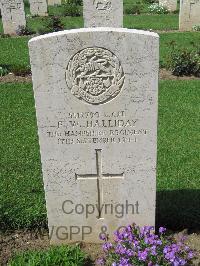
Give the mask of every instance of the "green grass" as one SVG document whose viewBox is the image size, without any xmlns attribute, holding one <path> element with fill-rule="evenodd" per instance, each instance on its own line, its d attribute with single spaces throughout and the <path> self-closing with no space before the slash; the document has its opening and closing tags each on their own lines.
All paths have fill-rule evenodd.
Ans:
<svg viewBox="0 0 200 266">
<path fill-rule="evenodd" d="M 28 0 L 24 0 L 24 4 L 25 12 L 26 14 L 30 14 L 30 5 Z"/>
<path fill-rule="evenodd" d="M 70 266 L 77 266 L 90 265 L 86 254 L 82 251 L 81 251 L 79 247 L 65 246 L 62 246 L 58 247 L 53 247 L 48 250 L 44 251 L 28 251 L 21 253 L 15 255 L 10 261 L 7 265 L 10 266 L 23 266 L 21 265 L 33 266 L 44 265 L 42 266 L 48 265 L 57 266 L 55 265 Z"/>
<path fill-rule="evenodd" d="M 161 81 L 159 93 L 158 164 L 157 191 L 158 189 L 157 204 L 157 224 L 167 225 L 170 228 L 189 228 L 199 226 L 200 216 L 200 211 L 198 207 L 200 204 L 200 180 L 198 175 L 199 165 L 199 147 L 197 146 L 199 133 L 198 123 L 199 113 L 199 109 L 200 81 Z M 33 95 L 31 84 L 0 84 L 1 114 L 1 141 L 0 206 L 0 227 L 10 229 L 33 227 L 40 225 L 46 224 L 46 214 L 39 151 Z"/>
<path fill-rule="evenodd" d="M 0 53 L 0 65 L 7 65 L 13 67 L 25 67 L 30 64 L 29 63 L 28 45 L 28 41 L 30 37 L 19 37 L 15 38 L 0 38 L 0 48 L 1 46 Z"/>
<path fill-rule="evenodd" d="M 142 14 L 140 15 L 125 15 L 124 18 L 124 27 L 129 28 L 143 29 L 162 30 L 173 30 L 178 29 L 178 15 L 176 14 L 170 14 L 164 15 L 166 14 L 156 15 Z M 83 27 L 83 17 L 67 17 L 61 16 L 61 19 L 64 23 L 65 29 L 74 28 L 79 28 Z M 27 24 L 30 29 L 35 31 L 38 32 L 42 25 L 46 25 L 48 23 L 49 19 L 48 17 L 40 18 L 42 17 L 35 17 L 33 18 L 27 18 Z M 2 23 L 0 20 L 0 33 L 3 33 L 3 30 Z"/>
<path fill-rule="evenodd" d="M 1 118 L 1 131 L 0 135 L 1 139 L 0 180 L 0 228 L 12 228 L 38 226 L 38 225 L 46 223 L 46 214 L 41 170 L 40 161 L 35 112 L 32 88 L 32 84 L 0 84 Z"/>
<path fill-rule="evenodd" d="M 11 69 L 14 68 L 26 67 L 29 63 L 28 44 L 28 40 L 32 37 L 19 37 L 15 38 L 0 38 L 0 65 L 7 65 L 11 66 Z M 160 62 L 162 67 L 166 67 L 169 54 L 172 48 L 170 43 L 175 42 L 179 48 L 187 48 L 193 48 L 193 43 L 197 44 L 200 43 L 200 32 L 187 32 L 183 33 L 163 33 L 159 34 L 160 36 Z M 66 25 L 66 27 L 72 28 L 80 27 L 76 23 L 78 18 L 63 18 Z M 39 25 L 41 18 L 36 18 L 38 19 L 33 22 Z M 83 23 L 81 16 L 80 19 L 79 24 Z M 37 25 L 34 26 L 37 27 Z"/>
<path fill-rule="evenodd" d="M 165 30 L 171 30 L 178 29 L 178 14 L 159 14 L 161 15 L 148 14 L 148 8 L 149 4 L 144 0 L 134 0 L 132 1 L 128 0 L 124 2 L 124 10 L 133 6 L 133 5 L 137 5 L 141 11 L 141 15 L 124 15 L 124 27 L 131 28 L 142 29 Z M 52 15 L 59 16 L 64 23 L 65 29 L 74 28 L 78 28 L 83 27 L 83 17 L 65 17 L 65 9 L 66 9 L 64 5 L 60 6 L 48 6 L 48 13 L 51 17 Z M 48 23 L 49 19 L 48 17 L 40 18 L 42 17 L 32 17 L 34 18 L 27 17 L 27 24 L 30 29 L 37 32 Z M 27 0 L 25 0 L 25 10 L 26 14 L 30 16 L 29 4 Z M 3 33 L 2 21 L 0 19 L 0 33 Z M 82 7 L 80 7 L 81 12 L 82 14 Z"/>
<path fill-rule="evenodd" d="M 198 174 L 199 169 L 197 167 L 199 164 L 199 150 L 200 146 L 198 144 L 199 136 L 198 132 L 200 128 L 198 121 L 200 109 L 199 103 L 200 97 L 200 81 L 166 81 L 160 81 L 159 108 L 159 141 L 158 182 L 158 190 L 165 188 L 167 190 L 177 187 L 180 189 L 186 189 L 188 188 L 193 189 L 200 188 L 200 180 Z"/>
<path fill-rule="evenodd" d="M 124 27 L 129 28 L 141 29 L 150 30 L 148 29 L 157 30 L 174 30 L 178 29 L 178 15 L 176 14 L 162 14 L 158 15 L 154 14 L 148 15 L 150 14 L 143 14 L 139 15 L 128 15 L 124 16 Z"/>
<path fill-rule="evenodd" d="M 199 116 L 200 108 L 199 104 L 200 98 L 200 81 L 160 81 L 159 106 L 158 147 L 158 164 L 157 187 L 158 192 L 157 201 L 157 222 L 161 225 L 165 225 L 169 227 L 180 229 L 187 228 L 200 228 L 200 209 L 196 206 L 200 206 L 200 185 L 199 172 L 200 162 L 199 151 L 200 147 L 199 142 Z"/>
<path fill-rule="evenodd" d="M 169 54 L 172 48 L 172 47 L 171 43 L 175 43 L 177 47 L 181 48 L 182 49 L 186 48 L 193 49 L 195 45 L 200 47 L 200 32 L 184 32 L 176 33 L 178 32 L 175 32 L 171 33 L 164 33 L 160 34 L 160 62 L 161 66 L 167 66 L 167 61 L 169 57 Z"/>
</svg>

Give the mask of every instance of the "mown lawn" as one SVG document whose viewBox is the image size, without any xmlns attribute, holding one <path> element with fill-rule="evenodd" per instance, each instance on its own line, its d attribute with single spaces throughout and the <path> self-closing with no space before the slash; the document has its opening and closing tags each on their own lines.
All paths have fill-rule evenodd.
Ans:
<svg viewBox="0 0 200 266">
<path fill-rule="evenodd" d="M 11 38 L 0 38 L 0 65 L 6 65 L 10 66 L 11 70 L 14 68 L 23 68 L 29 65 L 28 42 L 31 37 L 27 37 L 23 37 Z M 178 33 L 174 32 L 172 33 L 163 33 L 159 34 L 160 36 L 160 59 L 161 67 L 166 67 L 168 63 L 169 57 L 170 52 L 172 48 L 172 43 L 176 43 L 177 46 L 181 48 L 189 48 L 193 49 L 194 45 L 198 45 L 200 42 L 200 32 L 192 32 Z M 72 27 L 73 21 L 72 19 L 68 27 Z"/>
<path fill-rule="evenodd" d="M 157 223 L 161 225 L 163 224 L 170 228 L 175 228 L 179 229 L 188 228 L 200 228 L 200 197 L 200 181 L 199 176 L 200 160 L 199 151 L 200 147 L 199 143 L 199 116 L 200 108 L 199 104 L 200 100 L 200 81 L 160 81 L 159 102 L 159 114 L 158 137 L 158 161 L 157 184 Z"/>
<path fill-rule="evenodd" d="M 133 29 L 133 28 L 137 29 L 152 30 L 177 30 L 178 28 L 178 15 L 176 14 L 162 14 L 158 15 L 154 14 L 142 14 L 140 15 L 128 15 L 124 16 L 124 27 Z"/>
<path fill-rule="evenodd" d="M 1 46 L 0 53 L 0 65 L 5 65 L 10 67 L 11 69 L 14 68 L 26 67 L 29 63 L 28 43 L 28 41 L 30 37 L 18 37 L 16 38 L 0 38 L 0 48 Z"/>
<path fill-rule="evenodd" d="M 190 228 L 199 226 L 200 220 L 200 211 L 198 207 L 200 204 L 200 180 L 198 175 L 199 165 L 199 147 L 197 146 L 199 134 L 199 128 L 198 123 L 199 115 L 200 81 L 160 81 L 159 100 L 158 150 L 157 201 L 157 224 L 161 225 L 166 225 L 170 228 L 174 229 L 181 228 Z M 39 150 L 32 86 L 32 84 L 0 84 L 1 118 L 1 154 L 0 163 L 1 167 L 0 178 L 0 228 L 5 229 L 28 228 L 46 224 L 46 216 Z"/>
<path fill-rule="evenodd" d="M 1 131 L 0 135 L 1 141 L 1 156 L 0 163 L 1 167 L 0 178 L 0 228 L 14 228 L 30 226 L 35 226 L 45 222 L 46 216 L 40 161 L 36 122 L 32 88 L 32 84 L 0 84 Z"/>
<path fill-rule="evenodd" d="M 125 15 L 124 18 L 124 27 L 127 28 L 143 29 L 146 30 L 150 29 L 155 30 L 174 30 L 178 29 L 178 15 L 176 14 L 162 14 L 158 15 L 152 14 L 153 15 L 147 14 L 142 14 L 138 15 Z M 27 20 L 27 27 L 35 32 L 40 32 L 42 28 L 46 28 L 49 21 L 49 17 L 32 17 L 34 18 L 28 17 Z M 77 28 L 82 28 L 83 26 L 83 18 L 82 16 L 78 17 L 74 17 L 62 16 L 60 18 L 64 26 L 64 29 Z M 2 23 L 0 20 L 0 33 L 3 33 L 3 30 Z"/>
<path fill-rule="evenodd" d="M 131 28 L 141 29 L 164 30 L 171 30 L 178 29 L 178 13 L 174 14 L 173 13 L 169 14 L 149 14 L 148 6 L 152 5 L 145 0 L 125 0 L 124 3 L 124 27 Z M 48 6 L 48 16 L 56 16 L 60 17 L 65 29 L 76 28 L 83 27 L 82 6 L 77 7 L 80 11 L 79 13 L 80 17 L 70 17 L 67 12 L 68 8 L 67 9 L 66 5 L 63 0 L 62 6 Z M 32 31 L 41 33 L 43 29 L 48 28 L 49 17 L 31 17 L 29 8 L 29 4 L 28 0 L 24 0 L 25 4 L 25 11 L 27 18 L 26 17 L 27 23 L 27 28 Z M 0 18 L 0 34 L 4 33 L 3 32 L 2 22 Z M 136 13 L 134 14 L 133 10 L 139 10 Z M 75 14 L 75 11 L 72 13 Z"/>
</svg>

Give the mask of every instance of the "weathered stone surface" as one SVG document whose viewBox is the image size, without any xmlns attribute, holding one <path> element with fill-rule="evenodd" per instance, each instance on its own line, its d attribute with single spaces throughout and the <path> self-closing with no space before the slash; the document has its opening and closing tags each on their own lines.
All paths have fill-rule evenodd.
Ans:
<svg viewBox="0 0 200 266">
<path fill-rule="evenodd" d="M 61 5 L 61 0 L 46 0 L 48 1 L 48 5 L 51 6 L 57 5 Z"/>
<path fill-rule="evenodd" d="M 45 16 L 46 16 L 48 15 L 47 11 L 48 13 L 47 8 L 47 4 L 46 0 L 29 0 L 30 6 L 30 11 L 32 15 Z"/>
<path fill-rule="evenodd" d="M 17 35 L 21 27 L 25 27 L 26 26 L 26 22 L 24 9 L 24 5 L 23 0 L 0 0 L 0 4 L 1 10 L 2 20 L 4 32 L 4 34 Z"/>
<path fill-rule="evenodd" d="M 123 1 L 121 0 L 83 0 L 83 8 L 84 26 L 87 27 L 123 27 Z"/>
<path fill-rule="evenodd" d="M 181 30 L 190 31 L 194 25 L 200 25 L 200 0 L 181 0 L 180 3 L 179 23 L 179 29 Z"/>
<path fill-rule="evenodd" d="M 63 243 L 79 241 L 92 242 L 98 242 L 100 233 L 106 229 L 109 234 L 119 227 L 134 222 L 140 225 L 154 225 L 155 219 L 157 120 L 159 50 L 159 39 L 156 33 L 124 29 L 94 28 L 59 32 L 33 38 L 29 43 L 37 117 L 43 173 L 48 215 L 48 220 L 52 243 Z"/>
<path fill-rule="evenodd" d="M 173 11 L 177 10 L 177 0 L 159 0 L 159 4 L 165 6 L 169 11 Z"/>
</svg>

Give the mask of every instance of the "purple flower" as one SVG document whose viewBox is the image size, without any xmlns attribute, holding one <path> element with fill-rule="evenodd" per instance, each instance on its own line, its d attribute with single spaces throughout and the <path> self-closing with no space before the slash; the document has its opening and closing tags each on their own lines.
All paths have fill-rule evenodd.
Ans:
<svg viewBox="0 0 200 266">
<path fill-rule="evenodd" d="M 129 248 L 126 252 L 126 255 L 130 257 L 134 255 L 134 251 L 130 249 Z"/>
<path fill-rule="evenodd" d="M 168 260 L 173 261 L 175 257 L 175 253 L 171 251 L 169 251 L 169 252 L 165 254 L 165 258 Z"/>
<path fill-rule="evenodd" d="M 129 259 L 123 258 L 121 258 L 119 262 L 119 266 L 130 266 L 129 261 Z"/>
<path fill-rule="evenodd" d="M 105 259 L 99 259 L 98 262 L 99 265 L 105 265 L 108 263 L 112 266 L 134 266 L 129 260 L 134 260 L 134 265 L 140 264 L 144 264 L 148 266 L 159 266 L 162 260 L 166 265 L 177 266 L 183 266 L 187 264 L 195 255 L 189 247 L 185 245 L 183 241 L 178 240 L 176 241 L 173 239 L 163 235 L 167 228 L 161 227 L 159 229 L 159 234 L 157 235 L 151 230 L 155 229 L 151 226 L 145 226 L 141 228 L 135 225 L 128 225 L 127 227 L 123 227 L 114 233 L 115 237 L 115 242 L 114 244 L 107 242 L 108 237 L 104 234 L 100 234 L 100 238 L 106 242 L 102 246 L 105 253 Z"/>
<path fill-rule="evenodd" d="M 155 236 L 153 235 L 149 236 L 146 236 L 144 240 L 146 244 L 156 244 Z"/>
<path fill-rule="evenodd" d="M 118 230 L 114 232 L 115 237 L 115 241 L 117 242 L 124 239 L 124 232 L 119 230 Z"/>
<path fill-rule="evenodd" d="M 127 251 L 125 247 L 123 247 L 120 243 L 118 244 L 117 245 L 115 249 L 115 252 L 118 254 L 122 254 L 120 255 L 126 254 L 126 250 Z"/>
<path fill-rule="evenodd" d="M 102 247 L 103 249 L 103 251 L 108 252 L 112 247 L 113 246 L 112 243 L 107 242 L 105 243 L 104 243 Z"/>
<path fill-rule="evenodd" d="M 187 258 L 190 259 L 192 259 L 194 256 L 194 254 L 191 250 L 188 254 Z"/>
<path fill-rule="evenodd" d="M 148 255 L 147 251 L 145 250 L 143 251 L 139 251 L 138 253 L 138 257 L 140 261 L 145 261 Z"/>
<path fill-rule="evenodd" d="M 179 260 L 179 265 L 185 265 L 186 263 L 187 262 L 183 259 L 181 257 Z"/>
<path fill-rule="evenodd" d="M 158 245 L 162 245 L 162 241 L 161 240 L 157 240 L 156 243 Z"/>
<path fill-rule="evenodd" d="M 151 249 L 151 255 L 156 256 L 157 254 L 156 250 L 156 246 L 152 246 Z"/>
<path fill-rule="evenodd" d="M 166 231 L 166 228 L 162 227 L 159 228 L 159 233 L 162 234 Z"/>
<path fill-rule="evenodd" d="M 155 229 L 154 228 L 153 226 L 145 226 L 141 228 L 140 231 L 140 237 L 143 237 L 151 234 L 151 231 Z"/>
</svg>

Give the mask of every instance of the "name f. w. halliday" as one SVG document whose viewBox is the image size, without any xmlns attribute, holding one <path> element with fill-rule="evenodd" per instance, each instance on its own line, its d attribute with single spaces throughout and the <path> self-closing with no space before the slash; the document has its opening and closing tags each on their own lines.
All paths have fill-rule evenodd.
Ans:
<svg viewBox="0 0 200 266">
<path fill-rule="evenodd" d="M 80 203 L 76 205 L 73 201 L 69 200 L 65 200 L 62 205 L 62 212 L 68 215 L 72 214 L 85 215 L 86 218 L 89 218 L 90 215 L 94 215 L 94 213 L 98 219 L 101 215 L 101 217 L 104 215 L 112 215 L 116 217 L 117 218 L 122 218 L 125 216 L 123 215 L 132 214 L 139 214 L 139 203 L 137 200 L 134 204 L 130 204 L 127 199 L 124 204 L 119 203 L 115 204 L 111 204 L 113 203 L 98 205 L 100 204 L 86 204 L 84 205 Z"/>
</svg>

